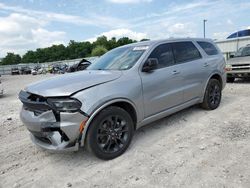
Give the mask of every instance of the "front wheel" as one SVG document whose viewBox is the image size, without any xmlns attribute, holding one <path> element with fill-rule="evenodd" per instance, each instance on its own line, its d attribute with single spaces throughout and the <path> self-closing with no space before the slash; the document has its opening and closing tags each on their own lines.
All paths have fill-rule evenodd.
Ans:
<svg viewBox="0 0 250 188">
<path fill-rule="evenodd" d="M 203 103 L 201 105 L 202 108 L 209 110 L 213 110 L 217 108 L 220 104 L 221 100 L 221 93 L 222 89 L 221 85 L 219 81 L 215 79 L 210 79 L 207 85 L 207 86 L 204 97 Z"/>
<path fill-rule="evenodd" d="M 96 156 L 101 159 L 108 160 L 115 158 L 119 156 L 124 153 L 130 144 L 133 136 L 134 128 L 134 124 L 131 117 L 128 112 L 119 107 L 111 106 L 101 111 L 94 119 L 90 125 L 87 134 L 86 140 L 88 149 Z"/>
</svg>

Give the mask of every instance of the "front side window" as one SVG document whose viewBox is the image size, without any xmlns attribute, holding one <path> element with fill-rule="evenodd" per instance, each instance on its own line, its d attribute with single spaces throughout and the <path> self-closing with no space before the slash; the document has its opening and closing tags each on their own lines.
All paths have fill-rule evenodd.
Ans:
<svg viewBox="0 0 250 188">
<path fill-rule="evenodd" d="M 250 47 L 243 47 L 241 48 L 236 52 L 235 57 L 239 57 L 250 56 Z"/>
<path fill-rule="evenodd" d="M 207 55 L 217 55 L 218 54 L 218 50 L 216 49 L 214 45 L 208 42 L 200 41 L 196 42 L 199 44 L 201 48 L 205 51 Z"/>
<path fill-rule="evenodd" d="M 250 56 L 250 47 L 247 47 L 243 48 L 242 52 L 242 56 Z"/>
<path fill-rule="evenodd" d="M 134 66 L 134 65 L 139 59 L 146 50 L 149 47 L 147 46 L 139 46 L 135 47 L 132 46 L 128 47 L 123 47 L 114 49 L 108 52 L 102 56 L 94 63 L 90 65 L 87 69 L 90 70 L 127 70 Z"/>
<path fill-rule="evenodd" d="M 175 57 L 176 63 L 181 63 L 194 60 L 200 59 L 201 57 L 200 53 L 193 43 L 188 41 L 189 42 L 178 42 L 172 43 L 174 55 Z"/>
<path fill-rule="evenodd" d="M 238 32 L 237 32 L 235 33 L 234 33 L 227 37 L 227 39 L 234 38 L 238 37 Z"/>
<path fill-rule="evenodd" d="M 174 63 L 174 57 L 172 51 L 171 44 L 162 44 L 160 45 L 154 49 L 152 53 L 150 54 L 149 58 L 154 58 L 158 59 L 158 64 L 157 69 L 158 69 L 173 65 Z"/>
</svg>

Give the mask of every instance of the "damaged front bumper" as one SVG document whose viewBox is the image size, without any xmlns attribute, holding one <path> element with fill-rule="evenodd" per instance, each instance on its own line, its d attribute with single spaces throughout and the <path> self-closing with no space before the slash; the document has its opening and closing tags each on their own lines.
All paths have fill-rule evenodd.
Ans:
<svg viewBox="0 0 250 188">
<path fill-rule="evenodd" d="M 85 122 L 88 117 L 79 112 L 63 112 L 57 113 L 51 109 L 43 102 L 37 102 L 26 100 L 25 101 L 25 97 L 21 98 L 19 94 L 19 97 L 23 103 L 23 106 L 20 115 L 21 120 L 30 132 L 32 141 L 37 145 L 43 148 L 48 150 L 59 151 L 74 151 L 78 150 L 79 144 L 79 140 L 81 137 L 81 130 L 80 126 L 81 122 Z"/>
</svg>

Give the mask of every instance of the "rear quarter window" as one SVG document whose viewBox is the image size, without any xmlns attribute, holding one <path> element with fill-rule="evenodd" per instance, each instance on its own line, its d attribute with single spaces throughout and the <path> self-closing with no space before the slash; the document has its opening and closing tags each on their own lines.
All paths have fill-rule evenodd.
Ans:
<svg viewBox="0 0 250 188">
<path fill-rule="evenodd" d="M 177 63 L 182 63 L 184 62 L 196 60 L 201 58 L 201 55 L 199 51 L 191 41 L 186 41 L 188 42 L 178 42 L 172 43 L 173 50 L 176 62 Z"/>
<path fill-rule="evenodd" d="M 218 50 L 216 48 L 212 43 L 201 41 L 197 41 L 197 42 L 202 49 L 204 50 L 207 55 L 216 55 L 218 54 Z"/>
</svg>

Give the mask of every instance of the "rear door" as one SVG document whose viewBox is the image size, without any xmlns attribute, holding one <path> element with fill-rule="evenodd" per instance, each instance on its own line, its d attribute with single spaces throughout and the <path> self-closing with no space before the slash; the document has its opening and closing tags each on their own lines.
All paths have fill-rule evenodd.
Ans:
<svg viewBox="0 0 250 188">
<path fill-rule="evenodd" d="M 158 113 L 166 110 L 170 108 L 178 105 L 182 103 L 183 101 L 182 81 L 181 76 L 179 69 L 179 65 L 174 64 L 174 58 L 172 50 L 171 44 L 167 43 L 166 44 L 162 44 L 156 47 L 149 56 L 148 58 L 157 58 L 159 63 L 157 69 L 151 72 L 140 72 L 143 89 L 144 106 L 145 118 Z"/>
<path fill-rule="evenodd" d="M 203 63 L 204 59 L 202 59 L 202 55 L 192 41 L 183 41 L 181 42 L 176 42 L 172 44 L 174 54 L 176 63 L 180 65 L 180 69 L 181 75 L 183 79 L 183 102 L 187 102 L 193 99 L 199 98 L 201 96 L 202 90 L 202 85 L 208 73 L 205 68 Z"/>
</svg>

